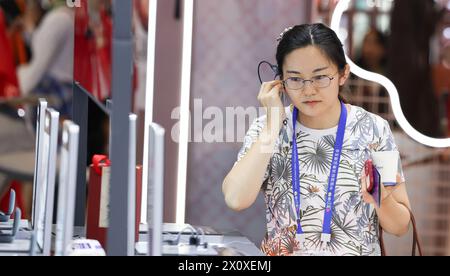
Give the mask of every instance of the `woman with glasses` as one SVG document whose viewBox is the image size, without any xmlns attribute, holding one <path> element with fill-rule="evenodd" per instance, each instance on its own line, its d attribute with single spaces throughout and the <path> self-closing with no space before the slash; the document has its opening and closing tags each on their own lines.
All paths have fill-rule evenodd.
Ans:
<svg viewBox="0 0 450 276">
<path fill-rule="evenodd" d="M 252 206 L 259 192 L 264 192 L 266 207 L 267 233 L 260 248 L 266 255 L 381 255 L 379 236 L 379 224 L 387 232 L 399 236 L 407 233 L 410 220 L 409 205 L 401 163 L 398 164 L 397 185 L 393 188 L 381 187 L 381 202 L 378 206 L 375 199 L 368 193 L 364 166 L 373 151 L 396 151 L 397 147 L 387 121 L 356 106 L 346 104 L 340 92 L 349 76 L 350 72 L 341 43 L 334 31 L 322 24 L 296 26 L 287 30 L 280 36 L 276 56 L 280 79 L 262 84 L 258 99 L 268 114 L 255 120 L 248 131 L 236 163 L 224 180 L 222 188 L 227 205 L 237 212 Z M 283 94 L 288 96 L 292 104 L 288 107 L 284 106 L 281 99 Z"/>
</svg>

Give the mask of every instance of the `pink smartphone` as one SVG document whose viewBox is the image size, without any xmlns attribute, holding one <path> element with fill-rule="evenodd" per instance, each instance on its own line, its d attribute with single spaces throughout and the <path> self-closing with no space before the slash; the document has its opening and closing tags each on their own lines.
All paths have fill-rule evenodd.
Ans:
<svg viewBox="0 0 450 276">
<path fill-rule="evenodd" d="M 365 166 L 365 171 L 367 187 L 367 191 L 370 193 L 373 189 L 374 180 L 373 173 L 373 169 L 374 167 L 372 161 L 370 159 L 366 161 Z"/>
<path fill-rule="evenodd" d="M 373 171 L 373 187 L 371 192 L 370 193 L 374 199 L 378 207 L 380 207 L 381 201 L 381 176 L 379 172 L 376 168 L 375 166 L 372 167 Z"/>
<path fill-rule="evenodd" d="M 366 178 L 366 183 L 368 183 L 367 190 L 372 196 L 375 201 L 377 206 L 380 207 L 381 201 L 381 178 L 380 174 L 374 165 L 373 166 L 372 160 L 367 160 L 365 164 L 365 169 L 367 180 Z"/>
</svg>

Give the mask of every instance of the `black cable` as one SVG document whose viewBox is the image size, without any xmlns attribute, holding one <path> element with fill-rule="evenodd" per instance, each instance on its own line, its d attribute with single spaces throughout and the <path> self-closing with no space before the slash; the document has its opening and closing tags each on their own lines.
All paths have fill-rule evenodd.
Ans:
<svg viewBox="0 0 450 276">
<path fill-rule="evenodd" d="M 257 71 L 259 80 L 262 85 L 263 81 L 261 77 L 260 70 L 261 72 L 261 67 L 264 63 L 265 64 L 269 65 L 272 70 L 273 71 L 275 75 L 274 79 L 280 75 L 279 71 L 278 66 L 272 64 L 267 61 L 262 61 L 258 64 L 258 68 Z"/>
<path fill-rule="evenodd" d="M 267 61 L 261 61 L 258 65 L 258 69 L 257 71 L 259 80 L 262 85 L 263 83 L 260 72 L 261 71 L 261 67 L 264 63 L 265 64 L 269 65 L 272 70 L 274 73 L 275 74 L 274 79 L 275 79 L 279 76 L 281 76 L 281 71 L 280 73 L 279 69 L 277 65 L 274 65 Z M 280 93 L 280 96 L 283 103 L 285 103 L 285 97 L 284 93 Z M 284 81 L 283 84 L 284 86 Z"/>
<path fill-rule="evenodd" d="M 181 234 L 182 236 L 184 232 L 185 234 L 185 230 L 189 230 L 190 235 L 189 240 L 189 245 L 198 245 L 199 242 L 198 233 L 197 231 L 193 226 L 189 225 L 178 232 L 177 237 L 177 238 L 172 240 L 168 239 L 169 240 L 163 240 L 163 242 L 168 244 L 171 245 L 178 245 L 180 244 Z"/>
</svg>

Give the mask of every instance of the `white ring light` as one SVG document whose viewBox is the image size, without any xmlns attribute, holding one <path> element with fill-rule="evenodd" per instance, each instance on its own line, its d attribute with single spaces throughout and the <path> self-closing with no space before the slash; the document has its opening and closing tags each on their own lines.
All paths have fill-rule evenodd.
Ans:
<svg viewBox="0 0 450 276">
<path fill-rule="evenodd" d="M 147 195 L 148 182 L 149 149 L 149 133 L 150 125 L 153 121 L 154 99 L 155 72 L 156 38 L 157 12 L 158 2 L 157 0 L 151 0 L 149 3 L 148 36 L 147 47 L 147 67 L 146 76 L 145 117 L 144 144 L 142 182 L 142 191 L 146 191 L 142 193 L 141 214 L 141 223 L 147 223 L 147 206 L 148 194 Z"/>
<path fill-rule="evenodd" d="M 189 107 L 190 101 L 192 53 L 193 41 L 194 6 L 194 0 L 184 1 L 183 24 L 183 39 L 182 62 L 181 91 L 180 114 L 180 133 L 178 153 L 177 193 L 176 206 L 176 224 L 185 224 L 186 206 L 186 193 L 187 171 L 188 153 L 189 131 L 189 126 L 190 112 Z"/>
<path fill-rule="evenodd" d="M 392 81 L 382 75 L 364 70 L 358 66 L 346 55 L 347 62 L 350 66 L 352 72 L 359 77 L 378 83 L 386 88 L 389 94 L 394 115 L 400 126 L 405 132 L 405 133 L 418 142 L 427 146 L 437 148 L 445 148 L 450 147 L 450 138 L 440 139 L 427 136 L 417 131 L 408 121 L 405 117 L 401 107 L 398 91 Z M 332 16 L 331 27 L 338 35 L 339 33 L 339 28 L 341 19 L 343 14 L 348 8 L 351 0 L 340 0 L 337 4 Z"/>
</svg>

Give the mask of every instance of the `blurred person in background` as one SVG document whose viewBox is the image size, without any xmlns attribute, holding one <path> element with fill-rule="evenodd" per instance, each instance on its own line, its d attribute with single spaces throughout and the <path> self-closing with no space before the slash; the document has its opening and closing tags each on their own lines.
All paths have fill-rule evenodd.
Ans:
<svg viewBox="0 0 450 276">
<path fill-rule="evenodd" d="M 17 36 L 16 41 L 15 46 L 18 58 L 18 64 L 28 63 L 32 57 L 31 46 L 32 35 L 41 22 L 47 11 L 47 7 L 40 4 L 40 1 L 32 0 L 27 0 L 24 11 L 21 17 L 20 27 L 20 32 Z M 24 51 L 20 48 L 25 47 L 26 53 L 24 54 L 19 54 Z M 24 46 L 22 46 L 22 39 Z"/>
<path fill-rule="evenodd" d="M 19 151 L 28 150 L 32 150 L 34 146 L 32 135 L 28 133 L 24 123 L 18 116 L 16 108 L 8 104 L 10 99 L 20 95 L 15 69 L 14 55 L 12 49 L 10 40 L 8 36 L 6 21 L 2 7 L 0 7 L 0 99 L 0 155 L 5 154 L 10 154 Z M 30 197 L 32 189 L 30 183 L 23 185 L 16 181 L 12 181 L 6 176 L 0 173 L 0 210 L 7 210 L 8 203 L 4 196 L 8 194 L 10 187 L 16 191 L 17 199 L 17 204 L 24 212 L 24 217 L 29 217 L 30 205 L 30 201 L 22 199 Z"/>
<path fill-rule="evenodd" d="M 29 96 L 40 96 L 48 98 L 50 105 L 61 111 L 61 118 L 70 117 L 73 63 L 73 11 L 67 7 L 65 0 L 39 1 L 4 0 L 0 4 L 7 12 L 7 39 L 3 36 L 0 47 L 9 49 L 0 49 L 1 60 L 0 67 L 2 72 L 6 72 L 1 79 L 3 88 L 1 93 L 9 97 L 34 98 Z M 16 106 L 1 106 L 1 111 L 8 114 L 4 116 L 1 129 L 7 131 L 2 134 L 3 153 L 13 154 L 17 152 L 30 151 L 34 149 L 34 138 L 32 132 L 26 128 L 23 119 L 17 116 Z M 28 183 L 21 183 L 15 181 L 6 184 L 16 190 L 19 205 L 24 212 L 24 217 L 29 217 L 31 203 L 32 185 Z M 32 110 L 27 118 L 31 119 L 36 115 Z M 44 15 L 46 8 L 50 11 Z M 45 2 L 51 6 L 44 6 Z"/>
<path fill-rule="evenodd" d="M 45 13 L 45 9 L 41 6 L 40 1 L 32 0 L 0 0 L 0 5 L 6 14 L 6 22 L 8 30 L 8 37 L 11 43 L 12 48 L 16 65 L 28 63 L 31 57 L 31 35 L 39 23 Z"/>
<path fill-rule="evenodd" d="M 73 55 L 74 35 L 74 14 L 73 10 L 67 6 L 65 0 L 50 0 L 50 9 L 45 15 L 31 36 L 31 59 L 28 64 L 21 65 L 17 71 L 20 88 L 23 96 L 34 95 L 45 97 L 48 99 L 50 105 L 59 111 L 62 119 L 66 118 L 70 118 L 72 106 Z"/>
<path fill-rule="evenodd" d="M 372 27 L 365 35 L 361 46 L 360 55 L 356 63 L 358 65 L 365 70 L 387 76 L 387 60 L 388 38 L 380 31 Z M 367 81 L 368 85 L 364 87 L 363 95 L 369 99 L 375 96 L 383 98 L 388 97 L 388 94 L 384 87 L 372 82 Z M 387 104 L 379 103 L 376 112 L 383 114 L 388 113 Z M 368 102 L 362 105 L 362 107 L 368 110 L 374 106 Z"/>
<path fill-rule="evenodd" d="M 366 70 L 384 75 L 386 75 L 387 55 L 387 46 L 388 48 L 387 38 L 384 34 L 375 28 L 371 28 L 365 36 L 361 48 L 361 53 L 359 58 L 356 63 Z"/>
</svg>

